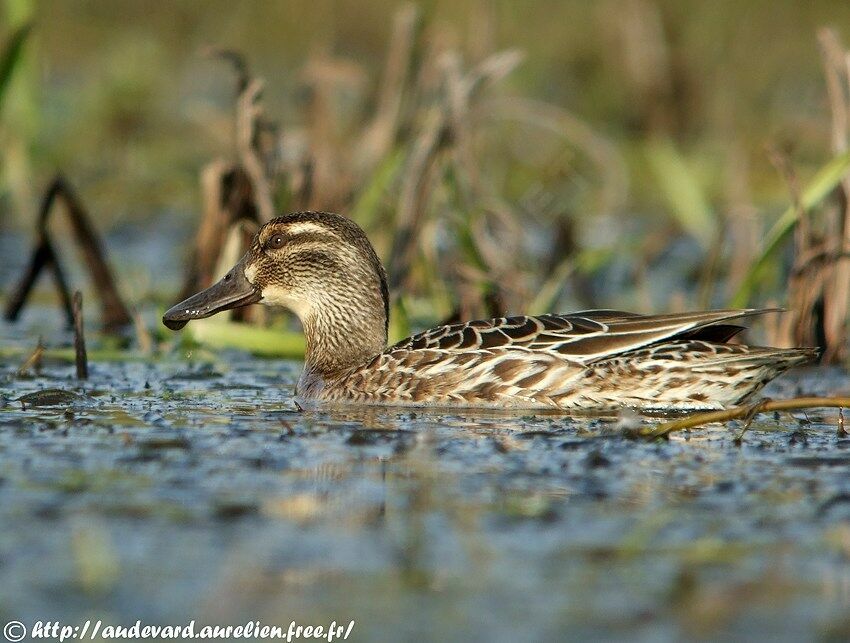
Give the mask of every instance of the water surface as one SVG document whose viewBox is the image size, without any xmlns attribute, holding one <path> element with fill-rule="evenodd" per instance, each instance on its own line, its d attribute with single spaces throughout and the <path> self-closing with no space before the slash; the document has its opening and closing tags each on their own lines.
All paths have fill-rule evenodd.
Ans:
<svg viewBox="0 0 850 643">
<path fill-rule="evenodd" d="M 380 409 L 361 412 L 298 412 L 290 395 L 300 364 L 226 351 L 199 361 L 177 351 L 157 361 L 92 362 L 90 380 L 79 385 L 69 364 L 48 362 L 39 377 L 17 377 L 18 359 L 4 358 L 0 381 L 0 619 L 77 621 L 96 617 L 112 623 L 237 623 L 258 619 L 266 623 L 356 621 L 355 640 L 405 640 L 426 629 L 436 639 L 499 640 L 637 636 L 642 640 L 752 636 L 785 640 L 850 634 L 850 439 L 838 436 L 835 411 L 760 417 L 736 446 L 739 424 L 683 433 L 668 441 L 638 442 L 623 438 L 614 421 L 525 414 L 429 413 Z M 769 395 L 847 394 L 850 382 L 840 371 L 803 370 L 767 390 Z M 54 406 L 26 406 L 13 399 L 48 387 L 77 392 L 81 398 Z M 0 340 L 6 348 L 32 341 L 25 324 L 0 326 Z"/>
</svg>

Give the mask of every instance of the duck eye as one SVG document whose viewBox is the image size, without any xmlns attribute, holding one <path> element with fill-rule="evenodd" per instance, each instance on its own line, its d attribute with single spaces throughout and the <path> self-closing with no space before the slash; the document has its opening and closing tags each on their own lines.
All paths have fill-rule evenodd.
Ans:
<svg viewBox="0 0 850 643">
<path fill-rule="evenodd" d="M 266 244 L 268 248 L 273 249 L 280 249 L 284 244 L 285 240 L 284 235 L 280 234 L 274 234 L 269 240 Z"/>
</svg>

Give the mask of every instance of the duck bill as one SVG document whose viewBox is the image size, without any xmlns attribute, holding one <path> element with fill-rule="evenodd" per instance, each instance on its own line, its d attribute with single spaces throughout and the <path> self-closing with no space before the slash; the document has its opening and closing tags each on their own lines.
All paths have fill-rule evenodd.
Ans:
<svg viewBox="0 0 850 643">
<path fill-rule="evenodd" d="M 164 325 L 171 330 L 181 330 L 190 320 L 206 318 L 220 312 L 258 302 L 262 299 L 261 293 L 246 279 L 244 267 L 247 259 L 243 257 L 220 281 L 170 308 L 164 315 L 162 319 Z"/>
</svg>

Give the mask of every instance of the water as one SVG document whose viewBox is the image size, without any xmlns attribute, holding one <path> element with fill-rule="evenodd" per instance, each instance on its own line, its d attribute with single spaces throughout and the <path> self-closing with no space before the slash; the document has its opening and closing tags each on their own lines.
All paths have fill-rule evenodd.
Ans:
<svg viewBox="0 0 850 643">
<path fill-rule="evenodd" d="M 817 634 L 847 635 L 850 597 L 850 440 L 838 436 L 834 412 L 761 417 L 736 447 L 736 426 L 693 431 L 664 442 L 634 442 L 620 436 L 611 421 L 542 416 L 373 410 L 360 413 L 300 413 L 290 399 L 299 364 L 261 360 L 233 352 L 188 362 L 178 353 L 158 361 L 94 362 L 89 382 L 78 386 L 67 363 L 48 364 L 39 378 L 16 377 L 17 360 L 3 360 L 0 417 L 0 620 L 80 622 L 93 617 L 108 623 L 238 623 L 253 620 L 276 624 L 356 621 L 353 640 L 404 640 L 426 629 L 432 639 L 496 640 L 617 637 L 632 634 L 643 640 L 748 636 L 797 640 Z M 850 381 L 838 371 L 802 371 L 767 392 L 772 395 L 844 393 Z M 86 397 L 57 406 L 23 408 L 12 399 L 47 387 L 77 391 Z M 22 341 L 22 328 L 0 326 L 5 347 Z"/>
</svg>

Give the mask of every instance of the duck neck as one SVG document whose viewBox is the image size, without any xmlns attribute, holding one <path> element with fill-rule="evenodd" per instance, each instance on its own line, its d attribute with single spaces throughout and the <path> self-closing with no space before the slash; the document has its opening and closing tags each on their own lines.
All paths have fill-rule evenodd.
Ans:
<svg viewBox="0 0 850 643">
<path fill-rule="evenodd" d="M 302 318 L 306 341 L 305 372 L 327 378 L 366 363 L 384 350 L 387 342 L 387 313 L 380 293 L 376 299 L 373 292 L 361 296 L 350 292 L 342 296 L 331 297 L 331 293 L 321 301 L 316 302 Z"/>
</svg>

